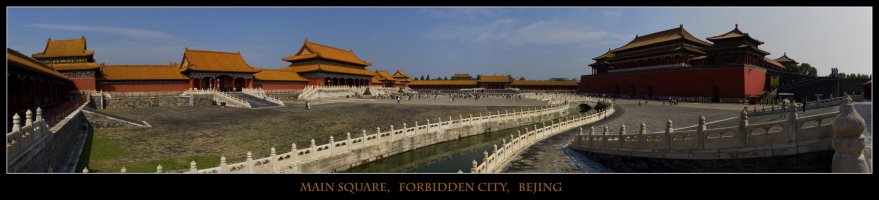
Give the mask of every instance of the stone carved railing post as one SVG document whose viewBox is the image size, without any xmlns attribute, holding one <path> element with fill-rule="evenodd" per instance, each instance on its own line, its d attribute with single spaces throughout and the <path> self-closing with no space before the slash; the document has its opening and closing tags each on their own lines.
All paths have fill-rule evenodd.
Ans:
<svg viewBox="0 0 879 200">
<path fill-rule="evenodd" d="M 161 173 L 163 172 L 163 168 L 161 164 L 159 164 L 156 168 L 156 173 Z"/>
<path fill-rule="evenodd" d="M 854 105 L 850 96 L 846 95 L 842 103 L 839 108 L 840 113 L 836 118 L 832 130 L 833 135 L 832 146 L 835 151 L 832 162 L 832 172 L 837 173 L 868 173 L 872 170 L 868 168 L 865 160 L 864 151 L 866 145 L 865 141 L 865 137 L 863 133 L 866 125 L 865 121 L 854 109 Z"/>
<path fill-rule="evenodd" d="M 350 132 L 346 132 L 346 141 L 345 139 L 346 152 L 350 152 L 351 148 L 352 144 L 351 146 L 351 134 Z"/>
<path fill-rule="evenodd" d="M 190 173 L 196 174 L 198 173 L 197 166 L 196 162 L 193 160 L 192 162 L 191 160 L 190 167 Z"/>
<path fill-rule="evenodd" d="M 127 169 L 124 167 L 123 166 L 120 170 L 120 173 L 127 173 Z"/>
<path fill-rule="evenodd" d="M 673 132 L 674 131 L 672 121 L 671 119 L 668 119 L 667 123 L 667 127 L 664 133 L 664 137 L 665 145 L 666 149 L 671 149 L 672 138 L 671 135 Z"/>
<path fill-rule="evenodd" d="M 271 147 L 270 152 L 270 160 L 269 164 L 271 165 L 271 173 L 278 173 L 280 172 L 278 162 L 278 156 L 277 156 L 275 147 Z"/>
<path fill-rule="evenodd" d="M 485 172 L 489 171 L 490 167 L 489 168 L 490 163 L 488 159 L 489 159 L 489 155 L 487 151 L 484 151 L 483 154 L 483 163 L 485 167 L 484 169 L 485 171 L 483 172 Z M 497 149 L 495 144 L 495 150 Z"/>
<path fill-rule="evenodd" d="M 369 143 L 367 141 L 367 134 L 365 129 L 362 129 L 362 134 L 360 144 L 361 148 L 362 147 L 368 146 Z"/>
<path fill-rule="evenodd" d="M 394 131 L 395 133 L 394 126 L 392 125 L 390 125 L 390 132 L 389 137 L 387 141 L 390 142 L 394 141 L 395 140 Z"/>
<path fill-rule="evenodd" d="M 471 166 L 471 173 L 478 173 L 477 169 L 478 167 L 477 161 L 474 159 L 473 161 L 472 159 Z"/>
<path fill-rule="evenodd" d="M 247 153 L 246 162 L 247 172 L 250 173 L 254 173 L 255 169 L 253 168 L 255 167 L 252 156 L 252 152 L 248 151 Z"/>
<path fill-rule="evenodd" d="M 619 148 L 623 148 L 624 147 L 623 145 L 625 140 L 626 128 L 625 124 L 622 124 L 620 128 L 618 139 L 619 144 Z"/>
<path fill-rule="evenodd" d="M 797 133 L 799 128 L 797 125 L 797 120 L 798 116 L 797 107 L 794 101 L 790 101 L 792 102 L 789 105 L 788 110 L 790 113 L 788 119 L 788 127 L 784 129 L 787 134 L 788 140 L 789 143 L 793 143 L 798 141 L 798 135 Z"/>
<path fill-rule="evenodd" d="M 30 109 L 28 109 L 25 114 L 26 116 L 25 126 L 29 126 L 32 125 L 33 121 L 33 118 L 32 113 Z"/>
<path fill-rule="evenodd" d="M 644 136 L 647 132 L 646 125 L 646 123 L 642 122 L 640 126 L 640 130 L 638 138 L 639 142 L 639 146 L 640 148 L 644 148 L 645 143 L 645 139 Z"/>
<path fill-rule="evenodd" d="M 310 142 L 310 155 L 315 155 L 317 152 L 316 143 L 314 139 L 311 139 Z"/>
<path fill-rule="evenodd" d="M 19 131 L 21 127 L 20 122 L 20 117 L 16 112 L 13 117 L 13 124 L 12 131 Z"/>
<path fill-rule="evenodd" d="M 333 154 L 335 151 L 335 143 L 334 138 L 331 134 L 331 136 L 329 136 L 329 140 L 328 144 L 329 148 L 329 156 L 333 155 Z"/>
<path fill-rule="evenodd" d="M 380 127 L 376 127 L 376 135 L 377 135 L 375 139 L 381 139 L 382 139 L 381 130 L 380 132 Z M 380 141 L 382 140 L 378 140 Z"/>
<path fill-rule="evenodd" d="M 42 109 L 39 107 L 37 107 L 36 110 L 36 116 L 35 121 L 39 121 L 43 120 L 42 115 Z"/>
<path fill-rule="evenodd" d="M 738 135 L 736 136 L 738 139 L 738 144 L 742 147 L 746 147 L 747 145 L 747 141 L 750 134 L 748 132 L 746 127 L 749 125 L 749 121 L 747 109 L 746 107 L 741 113 L 740 116 L 740 122 L 738 128 Z"/>
<path fill-rule="evenodd" d="M 595 135 L 595 127 L 593 126 L 590 127 L 589 140 L 589 146 L 592 147 L 594 143 L 594 136 L 592 135 Z"/>
<path fill-rule="evenodd" d="M 220 161 L 219 169 L 219 173 L 228 173 L 229 171 L 227 165 L 226 158 L 225 156 L 221 156 Z"/>
<path fill-rule="evenodd" d="M 705 141 L 706 136 L 704 132 L 707 129 L 706 120 L 704 116 L 705 115 L 700 115 L 697 131 L 697 144 L 699 149 L 704 149 Z"/>
</svg>

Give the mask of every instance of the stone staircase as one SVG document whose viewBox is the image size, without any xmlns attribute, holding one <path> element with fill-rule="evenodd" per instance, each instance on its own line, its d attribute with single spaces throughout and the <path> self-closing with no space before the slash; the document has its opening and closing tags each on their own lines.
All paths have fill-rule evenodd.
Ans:
<svg viewBox="0 0 879 200">
<path fill-rule="evenodd" d="M 251 108 L 260 108 L 277 107 L 281 107 L 285 105 L 280 105 L 271 101 L 265 100 L 249 94 L 241 92 L 233 92 L 230 96 L 236 97 L 248 102 L 250 104 Z"/>
</svg>

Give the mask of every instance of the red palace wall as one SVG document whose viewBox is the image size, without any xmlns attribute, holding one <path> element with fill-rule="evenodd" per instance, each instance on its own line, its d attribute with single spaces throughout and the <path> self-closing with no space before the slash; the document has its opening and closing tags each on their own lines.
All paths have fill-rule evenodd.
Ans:
<svg viewBox="0 0 879 200">
<path fill-rule="evenodd" d="M 189 84 L 186 82 L 182 82 L 180 83 L 99 83 L 100 90 L 106 91 L 119 92 L 148 92 L 171 91 L 183 91 L 189 88 Z"/>
<path fill-rule="evenodd" d="M 78 77 L 74 78 L 69 78 L 73 81 L 74 85 L 77 90 L 96 90 L 96 79 L 93 77 Z"/>
<path fill-rule="evenodd" d="M 323 78 L 306 78 L 310 81 L 307 82 L 307 85 L 324 85 L 324 83 Z"/>
<path fill-rule="evenodd" d="M 279 83 L 261 83 L 258 81 L 254 83 L 256 87 L 261 88 L 268 90 L 292 89 L 304 89 L 307 83 L 308 82 L 299 82 Z"/>
<path fill-rule="evenodd" d="M 598 93 L 617 94 L 616 86 L 619 85 L 619 93 L 627 96 L 630 92 L 630 85 L 635 84 L 635 96 L 647 95 L 647 86 L 652 84 L 654 96 L 710 97 L 715 86 L 719 90 L 720 98 L 738 98 L 758 96 L 763 91 L 766 78 L 766 73 L 765 69 L 745 67 L 725 67 L 723 68 L 703 68 L 679 70 L 613 74 L 587 75 L 582 75 L 579 89 L 579 93 Z"/>
</svg>

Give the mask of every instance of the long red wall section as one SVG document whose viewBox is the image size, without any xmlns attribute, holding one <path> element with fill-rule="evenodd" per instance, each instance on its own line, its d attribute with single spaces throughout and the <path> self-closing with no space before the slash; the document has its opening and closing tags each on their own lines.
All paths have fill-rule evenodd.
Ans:
<svg viewBox="0 0 879 200">
<path fill-rule="evenodd" d="M 73 77 L 75 78 L 70 78 L 73 82 L 76 89 L 79 90 L 96 90 L 96 79 L 93 77 Z"/>
<path fill-rule="evenodd" d="M 648 86 L 653 86 L 653 96 L 676 96 L 693 97 L 698 96 L 707 97 L 711 96 L 714 88 L 718 88 L 721 98 L 738 98 L 758 96 L 763 91 L 766 78 L 766 73 L 765 69 L 746 67 L 725 67 L 721 68 L 700 68 L 677 70 L 611 74 L 589 75 L 582 76 L 579 88 L 580 93 L 599 93 L 616 94 L 619 85 L 619 93 L 623 95 L 629 95 L 631 85 L 635 85 L 635 96 L 647 95 Z"/>
</svg>

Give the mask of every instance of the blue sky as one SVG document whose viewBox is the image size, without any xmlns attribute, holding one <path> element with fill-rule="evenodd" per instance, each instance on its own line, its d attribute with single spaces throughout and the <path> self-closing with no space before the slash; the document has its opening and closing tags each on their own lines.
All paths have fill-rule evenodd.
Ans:
<svg viewBox="0 0 879 200">
<path fill-rule="evenodd" d="M 642 35 L 676 27 L 680 24 L 697 37 L 702 39 L 730 31 L 737 22 L 741 30 L 764 42 L 761 48 L 770 52 L 773 59 L 785 52 L 796 61 L 809 63 L 818 68 L 819 75 L 829 74 L 831 67 L 838 67 L 841 72 L 872 73 L 872 8 L 639 8 L 581 8 L 7 8 L 7 47 L 29 54 L 42 51 L 47 38 L 60 39 L 87 37 L 89 49 L 94 50 L 97 61 L 109 64 L 158 64 L 180 61 L 184 48 L 225 51 L 240 51 L 250 65 L 266 68 L 279 68 L 286 64 L 281 58 L 290 55 L 300 47 L 304 39 L 345 49 L 353 49 L 358 56 L 374 64 L 367 69 L 393 70 L 402 69 L 411 75 L 450 76 L 455 73 L 486 74 L 509 74 L 535 80 L 556 77 L 576 78 L 591 71 L 588 67 L 594 57 L 628 42 L 637 34 Z"/>
</svg>

